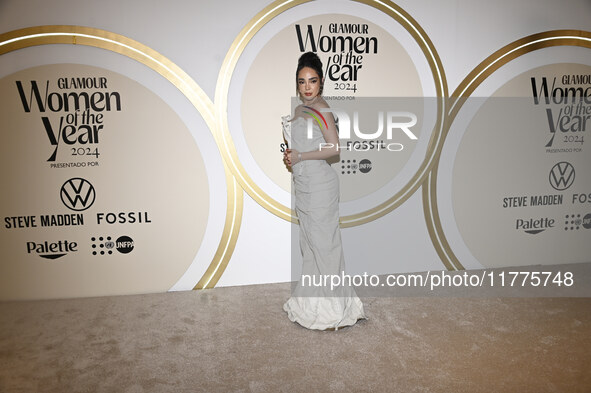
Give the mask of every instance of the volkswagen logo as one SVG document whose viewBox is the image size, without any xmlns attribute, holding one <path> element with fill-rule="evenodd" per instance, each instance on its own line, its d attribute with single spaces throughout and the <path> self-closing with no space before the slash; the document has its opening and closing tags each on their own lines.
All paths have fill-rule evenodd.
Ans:
<svg viewBox="0 0 591 393">
<path fill-rule="evenodd" d="M 82 211 L 87 209 L 93 205 L 96 195 L 95 190 L 91 183 L 82 178 L 73 178 L 66 181 L 61 188 L 60 193 L 61 199 L 65 206 L 74 211 Z"/>
<path fill-rule="evenodd" d="M 549 175 L 549 181 L 551 186 L 558 191 L 562 191 L 567 189 L 573 184 L 575 177 L 575 169 L 570 163 L 566 162 L 560 162 L 555 165 L 552 168 Z"/>
</svg>

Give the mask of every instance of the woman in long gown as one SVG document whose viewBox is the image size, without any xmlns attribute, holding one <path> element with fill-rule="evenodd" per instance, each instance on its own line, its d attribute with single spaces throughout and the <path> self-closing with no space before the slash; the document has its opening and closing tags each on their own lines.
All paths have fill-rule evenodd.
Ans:
<svg viewBox="0 0 591 393">
<path fill-rule="evenodd" d="M 286 150 L 284 157 L 286 164 L 291 167 L 295 194 L 295 208 L 300 224 L 300 244 L 303 260 L 302 277 L 292 295 L 283 306 L 290 320 L 310 329 L 327 330 L 334 330 L 355 324 L 359 319 L 366 319 L 362 303 L 351 286 L 340 284 L 336 288 L 332 286 L 334 276 L 343 277 L 344 267 L 344 260 L 339 223 L 339 180 L 337 174 L 326 160 L 339 154 L 338 150 L 339 142 L 337 130 L 333 116 L 328 113 L 322 115 L 321 110 L 329 107 L 321 95 L 324 80 L 321 61 L 315 53 L 309 52 L 300 56 L 296 73 L 297 90 L 302 103 L 295 110 L 290 125 L 290 148 Z M 307 134 L 311 123 L 312 135 Z M 312 279 L 304 280 L 305 276 Z"/>
</svg>

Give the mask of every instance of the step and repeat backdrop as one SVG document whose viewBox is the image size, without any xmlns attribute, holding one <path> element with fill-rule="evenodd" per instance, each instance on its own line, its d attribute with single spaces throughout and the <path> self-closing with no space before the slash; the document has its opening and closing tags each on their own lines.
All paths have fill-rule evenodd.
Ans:
<svg viewBox="0 0 591 393">
<path fill-rule="evenodd" d="M 29 15 L 21 1 L 4 1 L 0 18 L 0 220 L 0 300 L 79 297 L 158 292 L 289 281 L 299 258 L 292 258 L 291 233 L 297 233 L 297 218 L 291 208 L 291 175 L 281 159 L 286 146 L 280 118 L 291 114 L 296 103 L 295 67 L 301 53 L 317 52 L 325 67 L 324 97 L 339 119 L 340 155 L 332 164 L 341 184 L 341 223 L 348 273 L 379 274 L 591 262 L 591 149 L 591 27 L 583 15 L 591 15 L 591 5 L 584 1 L 548 2 L 543 10 L 532 0 L 516 11 L 508 3 L 491 9 L 485 1 L 468 2 L 290 1 L 234 3 L 177 1 L 167 4 L 168 19 L 159 5 L 138 9 L 143 2 L 60 5 L 43 15 Z M 499 34 L 495 16 L 509 21 Z M 132 9 L 137 13 L 132 21 L 123 16 Z"/>
</svg>

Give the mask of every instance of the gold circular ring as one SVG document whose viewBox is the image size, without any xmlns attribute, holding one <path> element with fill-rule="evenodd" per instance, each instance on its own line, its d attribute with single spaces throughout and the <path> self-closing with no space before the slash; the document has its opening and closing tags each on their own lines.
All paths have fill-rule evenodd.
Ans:
<svg viewBox="0 0 591 393">
<path fill-rule="evenodd" d="M 158 52 L 130 38 L 111 32 L 99 29 L 79 26 L 59 25 L 48 25 L 31 27 L 0 34 L 0 55 L 19 49 L 40 45 L 57 44 L 70 44 L 97 47 L 121 54 L 139 62 L 157 72 L 179 89 L 189 100 L 201 115 L 215 138 L 216 127 L 212 102 L 192 78 L 174 63 Z M 193 289 L 211 288 L 215 285 L 223 273 L 234 250 L 242 218 L 243 204 L 243 192 L 232 176 L 224 162 L 224 169 L 226 177 L 227 195 L 226 219 L 222 236 L 216 252 L 207 270 Z"/>
<path fill-rule="evenodd" d="M 443 134 L 443 140 L 447 137 L 451 125 L 465 101 L 484 80 L 501 67 L 511 61 L 523 55 L 540 49 L 558 46 L 575 46 L 591 48 L 591 32 L 577 30 L 553 30 L 524 37 L 509 44 L 496 51 L 476 66 L 458 86 L 450 98 L 449 110 Z M 430 238 L 444 266 L 449 270 L 464 270 L 463 266 L 451 248 L 442 227 L 437 204 L 437 176 L 440 154 L 437 155 L 436 162 L 422 188 L 423 202 L 423 208 Z"/>
<path fill-rule="evenodd" d="M 295 6 L 305 3 L 311 0 L 278 0 L 259 12 L 243 29 L 233 43 L 225 58 L 219 74 L 215 97 L 215 114 L 217 122 L 220 127 L 218 138 L 222 154 L 231 171 L 243 189 L 261 206 L 273 214 L 288 221 L 297 222 L 295 214 L 290 207 L 283 205 L 264 192 L 251 178 L 240 161 L 229 131 L 227 112 L 229 87 L 236 64 L 249 42 L 262 27 L 278 15 Z M 446 111 L 444 98 L 447 94 L 447 84 L 442 64 L 433 44 L 426 33 L 412 17 L 397 5 L 376 0 L 355 0 L 379 10 L 390 16 L 404 27 L 418 44 L 427 60 L 434 79 L 437 97 L 437 120 L 427 148 L 427 154 L 416 173 L 402 189 L 389 199 L 373 208 L 357 214 L 340 217 L 341 227 L 351 227 L 370 222 L 387 214 L 403 203 L 419 188 L 428 175 L 443 142 L 442 134 Z"/>
</svg>

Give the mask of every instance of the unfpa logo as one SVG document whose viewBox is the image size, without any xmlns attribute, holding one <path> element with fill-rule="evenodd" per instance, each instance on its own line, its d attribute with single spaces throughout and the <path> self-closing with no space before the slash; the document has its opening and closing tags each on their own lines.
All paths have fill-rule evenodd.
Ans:
<svg viewBox="0 0 591 393">
<path fill-rule="evenodd" d="M 358 171 L 364 174 L 370 172 L 372 168 L 372 164 L 370 160 L 366 159 L 362 159 L 362 160 L 358 162 L 354 159 L 352 160 L 341 160 L 341 174 L 356 174 Z"/>
<path fill-rule="evenodd" d="M 135 245 L 133 240 L 130 236 L 122 235 L 124 236 L 119 236 L 114 242 L 111 236 L 92 237 L 91 240 L 93 242 L 92 247 L 93 251 L 92 252 L 93 255 L 112 255 L 114 249 L 123 254 L 127 254 L 133 251 Z"/>
<path fill-rule="evenodd" d="M 587 229 L 591 229 L 591 213 L 590 213 L 585 215 L 585 216 L 581 218 L 581 214 L 571 214 L 565 216 L 565 231 L 578 231 L 581 227 Z"/>
<path fill-rule="evenodd" d="M 372 164 L 370 160 L 366 159 L 362 159 L 359 164 L 359 168 L 360 172 L 365 173 L 366 173 L 370 172 L 372 168 Z"/>
</svg>

